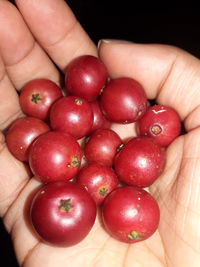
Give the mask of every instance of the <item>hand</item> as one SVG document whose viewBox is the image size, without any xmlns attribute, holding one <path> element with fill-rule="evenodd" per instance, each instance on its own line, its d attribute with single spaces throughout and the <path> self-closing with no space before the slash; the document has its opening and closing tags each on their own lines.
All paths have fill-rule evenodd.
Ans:
<svg viewBox="0 0 200 267">
<path fill-rule="evenodd" d="M 112 78 L 122 76 L 130 76 L 141 82 L 145 88 L 148 98 L 156 98 L 157 102 L 174 107 L 179 113 L 184 123 L 187 134 L 181 136 L 171 144 L 167 150 L 167 163 L 163 175 L 149 188 L 159 203 L 161 211 L 161 217 L 159 229 L 152 237 L 145 241 L 130 245 L 119 242 L 112 238 L 104 231 L 98 218 L 89 236 L 76 246 L 68 248 L 58 248 L 44 244 L 36 237 L 29 222 L 27 213 L 31 197 L 40 184 L 36 179 L 30 177 L 30 173 L 24 164 L 16 160 L 9 152 L 5 144 L 2 132 L 0 136 L 0 214 L 3 218 L 6 228 L 12 237 L 16 255 L 20 265 L 33 267 L 38 266 L 57 267 L 68 266 L 73 267 L 88 266 L 113 267 L 159 266 L 182 267 L 186 266 L 195 267 L 200 266 L 200 196 L 200 164 L 199 160 L 200 148 L 199 106 L 200 100 L 200 64 L 198 59 L 179 49 L 170 46 L 154 45 L 141 45 L 117 41 L 113 42 L 102 41 L 99 48 L 99 55 L 106 65 Z M 60 74 L 54 64 L 62 71 L 71 59 L 81 54 L 89 54 L 98 55 L 95 46 L 81 27 L 65 3 L 60 0 L 17 0 L 16 3 L 22 15 L 7 1 L 0 1 L 0 128 L 3 132 L 12 121 L 22 114 L 18 102 L 17 91 L 29 80 L 40 77 L 46 77 L 58 83 L 60 82 Z M 116 124 L 112 127 L 123 137 L 132 135 L 133 125 L 121 126 Z"/>
</svg>

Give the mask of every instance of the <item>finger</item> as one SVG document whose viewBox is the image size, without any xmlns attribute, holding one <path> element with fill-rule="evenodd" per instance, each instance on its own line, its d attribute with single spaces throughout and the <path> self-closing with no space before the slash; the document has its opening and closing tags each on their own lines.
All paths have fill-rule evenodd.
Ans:
<svg viewBox="0 0 200 267">
<path fill-rule="evenodd" d="M 185 126 L 188 131 L 200 125 L 200 121 L 194 118 L 196 115 L 200 113 L 200 92 L 199 88 L 200 80 L 200 63 L 198 59 L 184 51 L 174 47 L 162 45 L 148 45 L 136 44 L 127 42 L 113 41 L 104 41 L 100 43 L 99 52 L 101 58 L 107 66 L 109 72 L 112 77 L 127 76 L 131 77 L 139 81 L 144 87 L 148 98 L 152 99 L 156 99 L 158 103 L 169 105 L 177 110 L 183 120 L 185 120 Z"/>
<path fill-rule="evenodd" d="M 28 258 L 30 256 L 28 252 L 32 250 L 38 243 L 39 239 L 37 235 L 36 236 L 32 227 L 29 215 L 31 202 L 35 194 L 41 186 L 40 182 L 33 178 L 26 183 L 26 184 L 18 194 L 7 212 L 4 214 L 3 219 L 6 229 L 11 236 L 18 261 L 21 266 L 26 257 Z M 25 240 L 22 245 L 21 240 Z"/>
<path fill-rule="evenodd" d="M 18 195 L 21 190 L 27 182 L 30 174 L 28 168 L 26 168 L 24 164 L 13 157 L 8 150 L 7 146 L 6 146 L 3 134 L 0 131 L 0 167 L 1 165 L 0 172 L 0 217 L 4 216 L 10 206 Z"/>
<path fill-rule="evenodd" d="M 85 32 L 78 22 L 70 9 L 63 0 L 59 0 L 16 0 L 16 3 L 29 27 L 36 38 L 41 45 L 46 51 L 57 65 L 63 70 L 71 59 L 82 54 L 91 54 L 96 55 L 96 47 Z"/>
<path fill-rule="evenodd" d="M 39 78 L 43 77 L 48 78 L 58 83 L 59 79 L 59 74 L 56 68 L 47 55 L 34 39 L 17 8 L 8 1 L 0 1 L 0 53 L 4 62 L 6 70 L 12 82 L 17 89 L 21 88 L 26 82 L 32 79 Z"/>
<path fill-rule="evenodd" d="M 199 221 L 200 199 L 199 195 L 200 189 L 200 164 L 199 160 L 200 146 L 200 128 L 197 128 L 185 135 L 181 136 L 174 141 L 167 150 L 167 158 L 165 170 L 159 178 L 151 187 L 151 192 L 158 201 L 160 206 L 161 216 L 159 227 L 159 231 L 161 235 L 164 246 L 169 259 L 173 259 L 172 266 L 178 266 L 178 262 L 180 262 L 180 258 L 184 256 L 184 251 L 188 251 L 185 255 L 184 262 L 191 262 L 191 259 L 196 260 L 199 256 L 199 237 L 197 233 L 199 230 Z M 175 256 L 174 251 L 179 251 Z"/>
<path fill-rule="evenodd" d="M 21 110 L 19 104 L 18 95 L 6 72 L 5 67 L 1 58 L 0 56 L 0 130 L 4 130 L 11 122 L 13 120 L 21 115 Z"/>
</svg>

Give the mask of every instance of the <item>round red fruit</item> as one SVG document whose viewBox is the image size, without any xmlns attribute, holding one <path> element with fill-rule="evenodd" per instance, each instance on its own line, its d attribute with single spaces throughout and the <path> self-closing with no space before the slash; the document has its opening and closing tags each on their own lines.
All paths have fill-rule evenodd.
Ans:
<svg viewBox="0 0 200 267">
<path fill-rule="evenodd" d="M 47 79 L 37 79 L 29 81 L 26 85 L 25 83 L 24 87 L 21 90 L 21 92 L 19 98 L 20 105 L 22 109 L 22 110 L 26 115 L 36 117 L 42 120 L 48 120 L 49 118 L 49 112 L 52 104 L 58 99 L 62 97 L 62 92 L 59 86 L 52 81 Z"/>
<path fill-rule="evenodd" d="M 69 64 L 66 69 L 65 76 L 65 83 L 66 89 L 70 94 L 85 98 L 89 101 L 95 100 L 98 96 L 100 94 L 101 90 L 105 85 L 107 81 L 108 77 L 107 69 L 100 59 L 94 56 L 90 55 L 84 55 L 76 58 L 71 62 Z"/>
<path fill-rule="evenodd" d="M 31 117 L 25 117 L 17 119 L 11 124 L 6 134 L 6 143 L 9 150 L 18 160 L 25 162 L 27 162 L 31 145 L 36 138 L 42 134 L 47 132 L 51 130 L 50 129 L 48 125 L 43 121 L 37 118 Z"/>
<path fill-rule="evenodd" d="M 159 177 L 163 170 L 165 165 L 165 152 L 152 138 L 146 137 L 136 137 L 127 142 L 115 157 L 114 163 L 114 167 L 117 174 L 122 181 L 129 185 L 132 185 L 140 187 L 145 187 L 149 186 Z"/>
<path fill-rule="evenodd" d="M 143 189 L 131 186 L 125 186 L 114 190 L 107 196 L 103 204 L 102 214 L 105 227 L 110 235 L 119 240 L 123 242 L 129 243 L 133 243 L 145 240 L 146 239 L 153 235 L 153 234 L 157 229 L 159 224 L 160 216 L 160 212 L 159 207 L 156 201 L 148 192 Z"/>
<path fill-rule="evenodd" d="M 51 127 L 55 130 L 56 130 L 71 134 L 73 136 L 77 139 L 79 139 L 90 133 L 92 127 L 93 121 L 93 114 L 92 109 L 88 101 L 82 98 L 74 96 L 68 96 L 60 99 L 54 103 L 51 109 L 50 116 L 50 121 Z"/>
<path fill-rule="evenodd" d="M 141 118 L 146 111 L 147 107 L 147 98 L 144 90 L 142 86 L 135 80 L 130 78 L 125 77 L 123 78 L 119 78 L 111 80 L 105 88 L 101 96 L 101 107 L 104 114 L 109 120 L 114 122 L 121 123 L 129 123 L 134 122 Z"/>
<path fill-rule="evenodd" d="M 43 182 L 50 182 L 68 180 L 74 177 L 77 173 L 80 167 L 82 155 L 82 152 L 80 146 L 74 137 L 66 133 L 58 132 L 51 131 L 38 137 L 32 145 L 29 156 L 29 163 L 32 171 L 35 176 Z"/>
<path fill-rule="evenodd" d="M 41 238 L 48 243 L 58 246 L 71 246 L 77 244 L 85 238 L 90 231 L 95 221 L 96 215 L 96 205 L 95 203 L 89 194 L 84 188 L 77 184 L 72 182 L 57 182 L 45 185 L 38 191 L 33 199 L 30 211 L 31 220 L 34 228 Z"/>
<path fill-rule="evenodd" d="M 79 172 L 77 177 L 77 182 L 85 187 L 87 190 L 91 195 L 95 202 L 99 205 L 103 202 L 106 196 L 118 186 L 118 178 L 113 169 L 107 166 L 97 163 L 91 163 L 82 168 Z"/>
<path fill-rule="evenodd" d="M 106 119 L 101 110 L 100 105 L 98 100 L 90 102 L 93 113 L 93 123 L 92 127 L 91 132 L 93 132 L 98 129 L 103 129 L 110 128 L 111 124 L 111 122 L 110 121 Z"/>
<path fill-rule="evenodd" d="M 138 130 L 140 135 L 143 136 L 149 136 L 153 138 L 158 144 L 165 147 L 169 145 L 180 133 L 181 129 L 181 121 L 179 116 L 177 112 L 172 108 L 168 106 L 162 105 L 155 105 L 151 107 L 150 107 L 144 115 L 138 122 Z"/>
<path fill-rule="evenodd" d="M 97 130 L 90 136 L 85 145 L 84 150 L 85 157 L 87 162 L 95 162 L 103 164 L 108 166 L 112 166 L 113 162 L 113 160 L 117 152 L 117 150 L 122 143 L 121 139 L 117 133 L 110 129 L 100 129 L 98 130 Z"/>
</svg>

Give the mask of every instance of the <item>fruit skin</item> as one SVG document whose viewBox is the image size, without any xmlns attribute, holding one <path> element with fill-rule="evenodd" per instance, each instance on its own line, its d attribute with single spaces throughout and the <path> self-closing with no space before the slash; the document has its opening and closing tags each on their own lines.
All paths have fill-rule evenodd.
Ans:
<svg viewBox="0 0 200 267">
<path fill-rule="evenodd" d="M 138 242 L 144 240 L 148 238 L 155 232 L 158 227 L 160 218 L 160 212 L 159 207 L 156 200 L 146 191 L 144 189 L 131 186 L 125 186 L 114 190 L 107 196 L 103 204 L 102 213 L 103 222 L 107 231 L 111 235 L 115 238 L 123 242 L 129 243 L 133 243 Z"/>
<path fill-rule="evenodd" d="M 24 118 L 19 118 L 14 121 L 9 128 L 6 134 L 6 143 L 9 150 L 17 159 L 24 162 L 28 162 L 28 160 L 30 148 L 33 142 L 36 138 L 42 134 L 47 132 L 51 130 L 50 129 L 48 125 L 43 121 L 37 118 L 31 117 L 22 117 Z"/>
<path fill-rule="evenodd" d="M 97 163 L 92 163 L 83 167 L 79 172 L 76 178 L 76 181 L 87 189 L 88 193 L 89 192 L 96 203 L 98 205 L 102 204 L 102 203 L 107 195 L 118 186 L 119 181 L 118 178 L 113 169 L 107 166 Z"/>
<path fill-rule="evenodd" d="M 96 215 L 96 205 L 95 203 L 89 194 L 84 188 L 77 184 L 72 182 L 54 182 L 54 183 L 43 185 L 43 187 L 38 191 L 33 199 L 30 210 L 30 215 L 33 226 L 41 238 L 45 241 L 53 245 L 60 246 L 71 246 L 76 244 L 85 238 L 91 229 L 95 221 Z"/>
<path fill-rule="evenodd" d="M 65 72 L 65 85 L 66 89 L 70 94 L 85 98 L 89 101 L 92 101 L 96 99 L 100 93 L 102 89 L 106 83 L 108 78 L 108 73 L 106 68 L 104 64 L 100 60 L 100 59 L 94 56 L 90 55 L 83 55 L 78 57 L 73 60 L 68 65 Z"/>
<path fill-rule="evenodd" d="M 101 96 L 101 108 L 103 113 L 107 118 L 108 120 L 119 123 L 129 123 L 134 122 L 141 118 L 146 111 L 147 107 L 147 98 L 144 90 L 142 86 L 135 80 L 131 78 L 125 77 L 120 77 L 122 78 L 117 78 L 110 81 L 106 87 L 105 87 Z"/>
<path fill-rule="evenodd" d="M 97 100 L 90 102 L 90 103 L 93 113 L 93 122 L 91 130 L 91 132 L 95 132 L 93 131 L 100 129 L 105 129 L 110 128 L 111 124 L 111 122 L 110 121 L 106 119 L 101 110 L 100 105 L 98 100 Z"/>
<path fill-rule="evenodd" d="M 117 152 L 118 147 L 122 144 L 122 140 L 121 139 L 117 133 L 110 129 L 100 129 L 98 130 L 97 130 L 90 136 L 85 145 L 84 150 L 85 157 L 87 162 L 91 163 L 94 162 L 100 163 L 108 166 L 112 166 L 113 162 L 113 160 Z"/>
<path fill-rule="evenodd" d="M 39 79 L 32 80 L 25 84 L 21 90 L 21 92 L 19 98 L 19 102 L 23 112 L 27 115 L 30 116 L 36 117 L 42 120 L 48 120 L 49 118 L 49 114 L 51 106 L 55 101 L 63 96 L 62 92 L 59 86 L 52 81 L 47 79 L 41 79 L 43 78 Z"/>
<path fill-rule="evenodd" d="M 159 176 L 162 172 L 165 166 L 165 162 L 166 158 L 164 149 L 161 148 L 152 138 L 146 137 L 135 137 L 128 141 L 116 156 L 114 160 L 114 167 L 115 171 L 121 180 L 128 185 L 132 185 L 140 187 L 146 187 L 151 185 Z"/>
<path fill-rule="evenodd" d="M 68 134 L 60 132 L 52 131 L 41 136 L 32 144 L 31 149 L 29 155 L 29 164 L 32 171 L 35 176 L 40 180 L 47 183 L 50 182 L 61 181 L 65 181 L 70 179 L 74 177 L 77 173 L 80 167 L 82 155 L 82 151 L 79 144 L 74 137 Z"/>
<path fill-rule="evenodd" d="M 70 134 L 76 138 L 77 139 L 79 139 L 89 134 L 92 127 L 93 121 L 93 114 L 92 109 L 88 101 L 82 98 L 74 96 L 68 96 L 60 99 L 54 103 L 51 109 L 50 116 L 50 124 L 53 129 L 53 130 L 62 131 L 66 133 Z"/>
<path fill-rule="evenodd" d="M 151 107 L 150 107 L 140 120 L 138 122 L 138 129 L 139 135 L 144 136 L 149 136 L 153 138 L 158 144 L 164 147 L 168 146 L 180 133 L 181 131 L 181 121 L 179 116 L 177 112 L 172 108 L 168 106 L 164 105 L 155 105 Z"/>
</svg>

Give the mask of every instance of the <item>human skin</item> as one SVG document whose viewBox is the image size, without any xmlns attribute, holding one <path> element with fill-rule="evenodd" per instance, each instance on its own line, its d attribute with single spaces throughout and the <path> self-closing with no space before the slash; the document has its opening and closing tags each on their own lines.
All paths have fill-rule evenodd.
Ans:
<svg viewBox="0 0 200 267">
<path fill-rule="evenodd" d="M 112 78 L 123 76 L 132 77 L 140 82 L 144 87 L 148 98 L 155 98 L 159 104 L 169 105 L 176 109 L 184 123 L 187 133 L 176 139 L 167 149 L 167 163 L 163 174 L 149 189 L 158 202 L 161 210 L 161 217 L 158 231 L 148 240 L 131 245 L 122 243 L 110 237 L 102 227 L 101 221 L 97 219 L 93 228 L 87 238 L 77 245 L 69 248 L 58 248 L 44 244 L 35 235 L 30 226 L 27 214 L 30 197 L 41 184 L 35 179 L 30 177 L 30 174 L 21 162 L 17 161 L 9 152 L 5 144 L 3 131 L 14 119 L 22 115 L 18 101 L 17 91 L 28 81 L 35 78 L 44 77 L 52 80 L 59 84 L 60 75 L 53 63 L 54 62 L 62 71 L 71 60 L 81 54 L 97 55 L 96 47 L 81 27 L 63 0 L 17 0 L 16 3 L 21 13 L 7 1 L 3 0 L 0 4 L 0 130 L 0 142 L 0 214 L 7 230 L 11 235 L 17 259 L 20 265 L 26 267 L 38 267 L 42 266 L 53 267 L 76 267 L 80 266 L 111 267 L 146 267 L 180 267 L 195 267 L 200 266 L 200 221 L 199 217 L 200 203 L 200 164 L 199 160 L 200 146 L 200 125 L 199 120 L 200 110 L 199 106 L 200 98 L 199 86 L 200 82 L 200 64 L 199 60 L 186 52 L 174 47 L 161 45 L 143 45 L 120 41 L 102 41 L 99 46 L 99 56 L 106 65 Z M 117 125 L 112 125 L 122 138 L 131 137 L 134 125 L 121 126 Z"/>
</svg>

